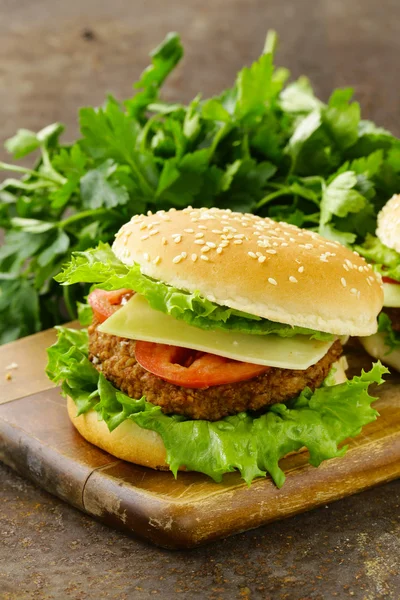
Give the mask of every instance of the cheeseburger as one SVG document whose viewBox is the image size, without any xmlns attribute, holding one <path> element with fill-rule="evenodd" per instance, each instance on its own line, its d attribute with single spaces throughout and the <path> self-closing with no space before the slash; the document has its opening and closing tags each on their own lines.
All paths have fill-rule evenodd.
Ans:
<svg viewBox="0 0 400 600">
<path fill-rule="evenodd" d="M 268 472 L 279 487 L 285 482 L 278 462 L 286 454 L 308 448 L 311 464 L 318 466 L 322 460 L 343 455 L 347 447 L 337 446 L 377 416 L 367 389 L 371 382 L 379 383 L 387 370 L 378 363 L 370 371 L 347 381 L 341 343 L 350 335 L 365 336 L 375 333 L 383 298 L 382 288 L 372 268 L 357 254 L 310 231 L 256 216 L 212 208 L 190 209 L 164 211 L 135 216 L 117 234 L 112 248 L 105 244 L 91 250 L 75 253 L 57 279 L 64 285 L 84 282 L 93 284 L 88 299 L 92 321 L 87 330 L 59 329 L 59 341 L 49 349 L 48 373 L 68 398 L 68 413 L 74 425 L 87 440 L 122 459 L 153 468 L 200 471 L 219 481 L 224 473 L 238 469 L 247 483 Z"/>
<path fill-rule="evenodd" d="M 378 333 L 368 337 L 360 338 L 362 345 L 373 357 L 378 358 L 400 372 L 400 195 L 396 195 L 387 203 L 378 216 L 378 224 L 375 237 L 369 235 L 364 246 L 358 249 L 373 265 L 374 269 L 382 275 L 384 294 L 384 307 L 378 319 L 379 324 Z"/>
</svg>

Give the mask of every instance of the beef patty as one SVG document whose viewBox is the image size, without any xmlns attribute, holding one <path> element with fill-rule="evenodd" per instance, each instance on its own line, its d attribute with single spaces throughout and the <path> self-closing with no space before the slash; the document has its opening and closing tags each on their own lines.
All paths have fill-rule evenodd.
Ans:
<svg viewBox="0 0 400 600">
<path fill-rule="evenodd" d="M 247 410 L 259 410 L 271 404 L 288 401 L 296 396 L 307 386 L 313 390 L 319 387 L 329 372 L 332 363 L 338 359 L 342 352 L 340 341 L 335 341 L 325 356 L 318 362 L 305 370 L 294 370 L 271 368 L 264 374 L 243 382 L 214 386 L 204 389 L 194 389 L 181 387 L 167 382 L 147 371 L 137 363 L 135 356 L 135 341 L 99 332 L 95 324 L 89 327 L 89 358 L 97 369 L 103 373 L 105 377 L 119 389 L 132 398 L 137 399 L 144 395 L 148 402 L 160 406 L 163 412 L 167 414 L 172 413 L 184 415 L 194 419 L 203 419 L 213 421 Z"/>
<path fill-rule="evenodd" d="M 398 308 L 393 308 L 384 307 L 383 312 L 387 314 L 391 321 L 393 331 L 400 333 L 400 309 Z"/>
</svg>

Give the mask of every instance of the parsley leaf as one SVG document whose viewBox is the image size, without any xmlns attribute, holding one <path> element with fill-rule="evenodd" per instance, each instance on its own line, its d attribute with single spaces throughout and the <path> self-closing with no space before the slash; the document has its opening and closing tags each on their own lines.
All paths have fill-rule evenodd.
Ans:
<svg viewBox="0 0 400 600">
<path fill-rule="evenodd" d="M 2 316 L 3 340 L 10 340 L 76 316 L 76 301 L 81 301 L 88 290 L 88 284 L 77 283 L 73 289 L 60 289 L 52 278 L 74 251 L 83 252 L 100 241 L 111 242 L 119 228 L 135 214 L 161 209 L 210 206 L 255 213 L 316 230 L 328 237 L 349 245 L 360 245 L 370 252 L 367 241 L 375 232 L 377 214 L 389 198 L 400 190 L 400 141 L 389 132 L 361 118 L 359 104 L 353 101 L 351 89 L 333 91 L 327 104 L 316 97 L 307 77 L 288 82 L 289 71 L 274 66 L 278 35 L 270 31 L 260 57 L 251 65 L 241 69 L 231 87 L 212 98 L 195 97 L 190 103 L 168 103 L 162 96 L 163 84 L 182 59 L 183 50 L 179 34 L 170 33 L 150 55 L 150 63 L 134 85 L 135 95 L 121 102 L 110 96 L 101 107 L 84 107 L 79 110 L 80 138 L 68 145 L 62 142 L 63 124 L 54 123 L 37 132 L 21 129 L 4 144 L 15 160 L 34 154 L 39 158 L 32 169 L 13 163 L 0 163 L 7 176 L 0 185 L 0 226 L 5 232 L 5 244 L 0 250 L 0 271 L 4 302 Z M 16 317 L 11 296 L 21 297 L 21 305 L 27 302 L 27 289 L 33 289 L 31 306 Z M 397 277 L 397 265 L 374 261 L 391 269 L 392 276 Z"/>
</svg>

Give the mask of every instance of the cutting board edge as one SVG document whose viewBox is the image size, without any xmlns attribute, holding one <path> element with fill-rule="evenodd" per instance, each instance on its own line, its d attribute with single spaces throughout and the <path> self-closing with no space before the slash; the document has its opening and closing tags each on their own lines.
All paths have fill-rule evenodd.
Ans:
<svg viewBox="0 0 400 600">
<path fill-rule="evenodd" d="M 118 479 L 107 476 L 108 466 L 98 469 L 91 474 L 86 483 L 83 493 L 84 508 L 88 513 L 113 527 L 126 530 L 127 526 L 131 532 L 160 546 L 170 549 L 194 548 L 203 544 L 304 512 L 308 511 L 388 482 L 400 478 L 400 432 L 379 440 L 381 451 L 375 453 L 375 460 L 367 462 L 368 469 L 360 467 L 359 474 L 363 475 L 357 487 L 353 487 L 354 471 L 349 466 L 365 455 L 365 446 L 354 447 L 346 457 L 326 461 L 317 468 L 308 465 L 300 470 L 288 473 L 286 482 L 281 490 L 275 487 L 269 479 L 259 479 L 250 486 L 237 487 L 229 490 L 222 490 L 220 494 L 211 494 L 202 502 L 169 502 L 151 493 L 147 494 L 147 511 L 139 510 L 130 511 L 139 521 L 129 528 L 129 514 L 124 497 L 124 492 L 131 497 L 137 493 L 135 488 L 121 486 Z M 310 505 L 299 504 L 296 508 L 273 513 L 263 510 L 253 514 L 251 524 L 247 514 L 245 518 L 246 523 L 240 519 L 238 508 L 226 510 L 226 503 L 229 497 L 235 497 L 237 503 L 244 499 L 246 508 L 254 508 L 256 501 L 262 504 L 264 492 L 271 492 L 271 497 L 288 499 L 287 506 L 291 505 L 290 496 L 294 488 L 300 488 L 311 491 L 314 487 L 320 498 Z M 399 449 L 391 462 L 386 461 L 386 452 L 393 444 L 393 437 Z M 321 494 L 321 482 L 325 485 L 335 485 L 335 491 L 328 494 Z M 216 506 L 220 507 L 222 502 L 223 507 L 214 521 L 210 518 Z M 235 524 L 224 519 L 224 515 L 236 516 Z M 199 525 L 195 530 L 187 526 L 190 521 L 197 521 Z M 102 511 L 100 507 L 106 507 L 111 505 L 111 511 Z"/>
</svg>

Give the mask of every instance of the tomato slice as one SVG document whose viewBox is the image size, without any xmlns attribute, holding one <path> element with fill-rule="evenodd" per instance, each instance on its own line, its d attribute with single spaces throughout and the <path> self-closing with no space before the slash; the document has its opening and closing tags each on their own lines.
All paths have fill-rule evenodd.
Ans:
<svg viewBox="0 0 400 600">
<path fill-rule="evenodd" d="M 224 357 L 170 345 L 140 341 L 136 341 L 135 355 L 138 362 L 144 369 L 170 383 L 187 388 L 205 388 L 218 385 L 228 384 L 251 379 L 265 373 L 270 367 L 232 360 Z"/>
<path fill-rule="evenodd" d="M 382 277 L 382 281 L 385 283 L 395 284 L 400 285 L 400 282 L 389 277 L 383 276 Z"/>
<path fill-rule="evenodd" d="M 93 311 L 95 317 L 98 322 L 102 323 L 116 311 L 120 307 L 121 303 L 124 299 L 128 299 L 135 293 L 131 290 L 127 289 L 122 289 L 114 291 L 107 291 L 99 289 L 95 289 L 88 295 L 88 301 Z"/>
</svg>

